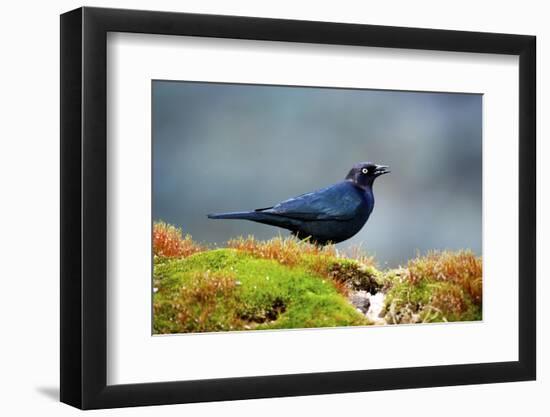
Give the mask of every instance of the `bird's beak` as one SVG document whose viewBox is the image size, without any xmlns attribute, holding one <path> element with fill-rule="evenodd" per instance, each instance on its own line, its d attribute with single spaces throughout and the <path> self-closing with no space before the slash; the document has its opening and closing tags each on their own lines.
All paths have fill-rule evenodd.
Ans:
<svg viewBox="0 0 550 417">
<path fill-rule="evenodd" d="M 390 173 L 389 167 L 384 165 L 376 165 L 375 174 L 377 176 L 385 174 Z"/>
</svg>

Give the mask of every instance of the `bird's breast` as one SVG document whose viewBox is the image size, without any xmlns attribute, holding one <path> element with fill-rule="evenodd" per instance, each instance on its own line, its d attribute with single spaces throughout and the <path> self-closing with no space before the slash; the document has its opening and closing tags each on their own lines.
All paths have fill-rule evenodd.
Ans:
<svg viewBox="0 0 550 417">
<path fill-rule="evenodd" d="M 365 202 L 365 205 L 367 209 L 369 216 L 372 211 L 374 207 L 374 196 L 372 190 L 373 189 L 368 188 L 363 194 L 363 198 Z"/>
</svg>

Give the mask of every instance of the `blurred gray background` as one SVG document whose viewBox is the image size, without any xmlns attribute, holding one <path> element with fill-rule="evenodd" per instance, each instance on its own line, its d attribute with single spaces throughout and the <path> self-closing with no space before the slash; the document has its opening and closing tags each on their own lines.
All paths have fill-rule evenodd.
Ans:
<svg viewBox="0 0 550 417">
<path fill-rule="evenodd" d="M 430 249 L 471 249 L 481 255 L 482 199 L 482 95 L 473 94 L 437 93 L 182 82 L 178 81 L 153 81 L 153 216 L 178 226 L 201 242 L 222 245 L 230 238 L 252 234 L 261 240 L 290 233 L 285 230 L 241 220 L 208 220 L 207 213 L 252 209 L 269 206 L 288 198 L 341 181 L 355 162 L 368 161 L 389 165 L 393 173 L 378 178 L 374 183 L 375 208 L 365 227 L 353 238 L 337 245 L 341 251 L 358 244 L 375 256 L 381 266 L 404 265 L 409 258 Z"/>
</svg>

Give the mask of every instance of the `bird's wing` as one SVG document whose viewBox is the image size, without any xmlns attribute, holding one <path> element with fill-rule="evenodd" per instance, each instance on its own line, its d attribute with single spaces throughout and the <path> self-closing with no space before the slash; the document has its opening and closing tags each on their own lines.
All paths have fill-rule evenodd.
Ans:
<svg viewBox="0 0 550 417">
<path fill-rule="evenodd" d="M 358 208 L 363 202 L 361 195 L 351 183 L 343 182 L 314 192 L 304 194 L 284 201 L 270 208 L 262 209 L 257 209 L 260 211 L 283 216 L 290 218 L 307 221 L 320 220 L 348 220 L 353 218 Z"/>
</svg>

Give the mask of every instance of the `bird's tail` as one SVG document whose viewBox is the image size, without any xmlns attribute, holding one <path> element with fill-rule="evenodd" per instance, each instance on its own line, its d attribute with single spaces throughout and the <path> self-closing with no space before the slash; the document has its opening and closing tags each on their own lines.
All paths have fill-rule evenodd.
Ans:
<svg viewBox="0 0 550 417">
<path fill-rule="evenodd" d="M 247 220 L 293 230 L 298 226 L 300 222 L 293 219 L 278 215 L 273 213 L 269 213 L 262 210 L 256 210 L 252 211 L 232 212 L 225 213 L 209 214 L 206 216 L 211 219 L 238 219 Z"/>
<path fill-rule="evenodd" d="M 242 211 L 240 212 L 230 212 L 224 213 L 208 214 L 207 217 L 211 219 L 240 219 L 253 220 L 257 220 L 257 212 L 251 211 Z"/>
</svg>

